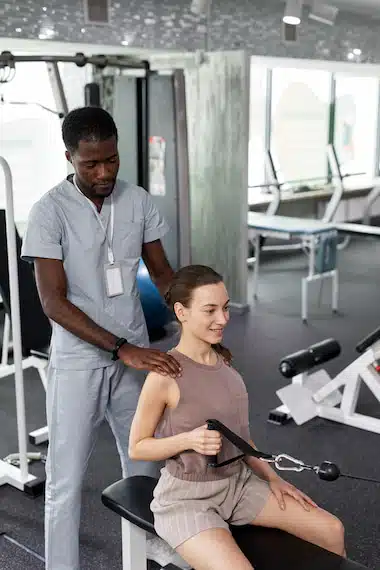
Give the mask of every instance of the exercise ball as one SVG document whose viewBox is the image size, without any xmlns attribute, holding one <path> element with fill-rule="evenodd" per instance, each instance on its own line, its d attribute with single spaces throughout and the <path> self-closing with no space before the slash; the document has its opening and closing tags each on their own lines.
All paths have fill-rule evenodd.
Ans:
<svg viewBox="0 0 380 570">
<path fill-rule="evenodd" d="M 144 314 L 149 334 L 153 334 L 162 329 L 167 323 L 173 319 L 172 313 L 166 305 L 164 300 L 151 279 L 148 271 L 143 261 L 140 260 L 137 276 L 137 285 Z"/>
</svg>

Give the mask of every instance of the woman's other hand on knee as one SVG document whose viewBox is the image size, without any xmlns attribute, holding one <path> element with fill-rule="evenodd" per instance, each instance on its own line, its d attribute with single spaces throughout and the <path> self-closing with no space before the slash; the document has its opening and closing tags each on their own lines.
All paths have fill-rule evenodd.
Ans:
<svg viewBox="0 0 380 570">
<path fill-rule="evenodd" d="M 286 496 L 290 496 L 296 500 L 305 510 L 309 511 L 311 507 L 317 507 L 317 504 L 309 497 L 304 493 L 288 482 L 279 477 L 277 477 L 269 482 L 269 486 L 273 494 L 276 498 L 281 509 L 284 510 L 286 509 Z"/>
</svg>

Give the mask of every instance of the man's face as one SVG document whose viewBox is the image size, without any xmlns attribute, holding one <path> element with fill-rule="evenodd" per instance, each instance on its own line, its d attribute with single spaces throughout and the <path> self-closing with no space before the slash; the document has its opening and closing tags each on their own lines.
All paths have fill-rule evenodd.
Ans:
<svg viewBox="0 0 380 570">
<path fill-rule="evenodd" d="M 105 198 L 111 194 L 115 184 L 119 168 L 119 159 L 116 136 L 103 141 L 80 141 L 78 148 L 73 155 L 66 151 L 66 158 L 72 163 L 80 189 L 90 198 Z"/>
</svg>

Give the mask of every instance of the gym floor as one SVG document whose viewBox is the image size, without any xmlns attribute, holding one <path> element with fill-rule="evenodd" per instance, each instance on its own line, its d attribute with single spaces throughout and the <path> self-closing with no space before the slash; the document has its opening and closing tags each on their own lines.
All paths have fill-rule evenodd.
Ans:
<svg viewBox="0 0 380 570">
<path fill-rule="evenodd" d="M 243 316 L 233 316 L 225 336 L 225 343 L 233 351 L 236 367 L 244 376 L 250 396 L 252 437 L 258 447 L 270 452 L 286 452 L 309 463 L 317 464 L 326 459 L 335 462 L 346 472 L 380 479 L 378 453 L 379 435 L 317 418 L 299 428 L 292 423 L 279 427 L 267 422 L 268 411 L 280 404 L 274 391 L 286 383 L 277 370 L 282 356 L 328 337 L 335 337 L 342 345 L 342 354 L 325 367 L 334 375 L 356 357 L 355 346 L 358 341 L 380 325 L 379 285 L 380 281 L 379 242 L 369 239 L 351 240 L 350 245 L 339 254 L 340 283 L 340 314 L 331 315 L 331 287 L 326 281 L 318 307 L 318 283 L 311 290 L 308 325 L 303 324 L 300 318 L 300 279 L 306 269 L 306 258 L 301 255 L 267 259 L 262 267 L 258 304 Z M 349 556 L 374 570 L 380 567 L 380 552 L 378 534 L 380 515 L 379 488 L 376 484 L 344 479 L 325 483 L 310 472 L 291 474 L 288 479 L 311 496 L 321 506 L 333 512 L 344 521 Z M 100 496 L 102 489 L 121 477 L 116 448 L 108 426 L 104 425 L 100 431 L 98 443 L 90 463 L 83 491 L 81 538 L 82 570 L 107 570 L 121 568 L 120 547 L 120 522 L 116 516 L 102 506 Z M 0 567 L 4 570 L 43 570 L 43 498 L 32 499 L 9 487 L 0 487 Z M 0 380 L 0 417 L 1 423 L 0 458 L 17 451 L 16 424 L 14 416 L 14 386 L 11 378 Z M 25 371 L 25 385 L 28 432 L 45 424 L 43 388 L 35 371 Z M 379 417 L 380 405 L 363 387 L 359 400 L 359 411 Z M 172 336 L 155 345 L 166 349 L 176 341 Z M 42 473 L 43 465 L 35 464 L 31 470 L 37 474 Z"/>
</svg>

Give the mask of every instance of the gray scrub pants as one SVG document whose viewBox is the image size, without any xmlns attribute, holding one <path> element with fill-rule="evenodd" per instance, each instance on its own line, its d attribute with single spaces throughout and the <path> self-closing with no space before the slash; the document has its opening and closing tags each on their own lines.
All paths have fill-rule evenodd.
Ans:
<svg viewBox="0 0 380 570">
<path fill-rule="evenodd" d="M 121 461 L 123 477 L 132 475 L 141 474 L 158 477 L 160 465 L 148 462 L 131 461 L 128 456 L 128 444 L 130 428 L 140 392 L 146 373 L 126 367 L 122 362 L 118 361 L 107 367 L 90 370 L 66 370 L 54 368 L 49 365 L 47 391 L 47 418 L 49 434 L 49 444 L 46 468 L 45 521 L 45 548 L 46 570 L 79 570 L 79 528 L 80 524 L 82 483 L 90 457 L 95 445 L 98 429 L 104 418 L 108 421 L 114 435 Z"/>
</svg>

